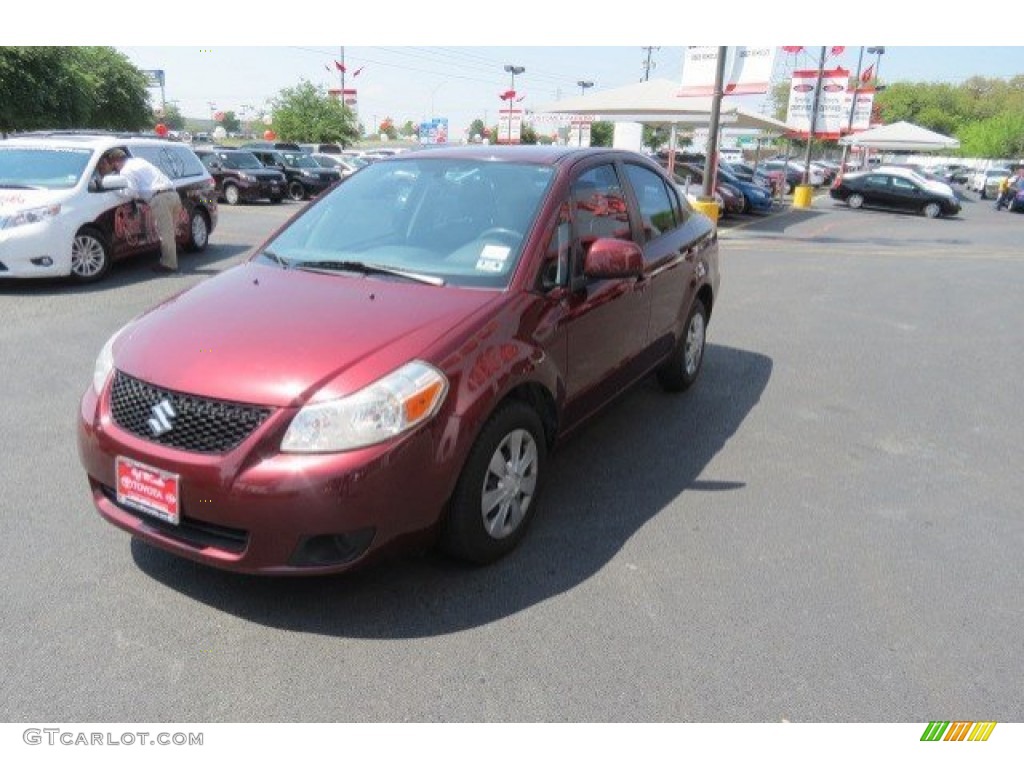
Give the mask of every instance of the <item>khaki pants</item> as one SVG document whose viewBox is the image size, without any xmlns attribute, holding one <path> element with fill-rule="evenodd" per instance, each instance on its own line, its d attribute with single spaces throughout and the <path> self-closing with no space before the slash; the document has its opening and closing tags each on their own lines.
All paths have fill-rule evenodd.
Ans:
<svg viewBox="0 0 1024 768">
<path fill-rule="evenodd" d="M 177 250 L 175 232 L 177 219 L 182 207 L 177 191 L 160 192 L 151 199 L 150 206 L 160 240 L 161 250 L 160 264 L 171 269 L 177 269 Z"/>
</svg>

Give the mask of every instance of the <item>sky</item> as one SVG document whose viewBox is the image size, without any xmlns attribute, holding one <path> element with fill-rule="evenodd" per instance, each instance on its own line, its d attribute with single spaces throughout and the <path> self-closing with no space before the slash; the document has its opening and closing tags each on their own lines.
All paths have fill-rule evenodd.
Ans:
<svg viewBox="0 0 1024 768">
<path fill-rule="evenodd" d="M 802 13 L 799 4 L 773 6 L 741 0 L 730 3 L 725 13 L 717 5 L 650 0 L 640 5 L 580 3 L 521 2 L 367 3 L 307 0 L 293 10 L 274 7 L 262 12 L 236 4 L 192 6 L 184 13 L 161 13 L 171 5 L 134 6 L 131 14 L 119 0 L 98 0 L 67 6 L 42 25 L 36 23 L 32 6 L 23 3 L 5 12 L 15 18 L 0 30 L 0 44 L 113 44 L 141 69 L 163 69 L 166 77 L 165 94 L 187 117 L 208 117 L 216 110 L 257 115 L 281 90 L 306 80 L 325 87 L 339 87 L 341 78 L 334 64 L 345 50 L 346 86 L 357 88 L 359 118 L 367 127 L 389 117 L 399 124 L 442 116 L 448 118 L 453 139 L 476 117 L 496 125 L 501 93 L 512 87 L 506 64 L 526 67 L 514 82 L 526 110 L 580 93 L 578 80 L 594 82 L 591 92 L 638 82 L 644 76 L 645 46 L 652 46 L 650 76 L 680 81 L 686 45 L 772 45 L 814 41 L 800 55 L 778 53 L 775 76 L 784 78 L 794 68 L 814 68 L 821 42 L 845 44 L 844 52 L 826 62 L 856 71 L 859 46 L 885 44 L 883 57 L 865 56 L 864 66 L 875 63 L 883 81 L 960 82 L 974 75 L 1005 78 L 1024 73 L 1024 46 L 998 46 L 1013 41 L 1012 26 L 997 30 L 998 5 L 986 5 L 988 22 L 966 24 L 959 14 L 931 14 L 942 19 L 914 19 L 909 5 L 870 0 L 849 4 L 820 5 Z M 757 110 L 762 98 L 745 96 L 739 105 Z M 159 103 L 160 89 L 152 89 L 153 103 Z"/>
</svg>

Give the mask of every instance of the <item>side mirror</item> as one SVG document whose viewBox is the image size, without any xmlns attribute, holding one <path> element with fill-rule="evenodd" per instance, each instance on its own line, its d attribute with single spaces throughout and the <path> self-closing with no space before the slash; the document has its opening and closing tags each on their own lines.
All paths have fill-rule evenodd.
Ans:
<svg viewBox="0 0 1024 768">
<path fill-rule="evenodd" d="M 617 279 L 638 278 L 643 275 L 644 267 L 642 252 L 639 246 L 634 242 L 610 238 L 600 238 L 593 242 L 584 260 L 584 275 L 589 278 L 600 279 Z"/>
<path fill-rule="evenodd" d="M 103 177 L 100 181 L 100 187 L 106 191 L 120 190 L 127 189 L 129 185 L 127 179 L 120 175 L 112 174 Z"/>
</svg>

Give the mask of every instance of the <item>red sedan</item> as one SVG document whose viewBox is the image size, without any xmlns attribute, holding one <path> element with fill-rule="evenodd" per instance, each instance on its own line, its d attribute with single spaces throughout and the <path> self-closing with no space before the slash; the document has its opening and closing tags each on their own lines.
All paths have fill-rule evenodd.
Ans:
<svg viewBox="0 0 1024 768">
<path fill-rule="evenodd" d="M 161 304 L 125 326 L 104 345 L 80 407 L 78 445 L 94 504 L 104 519 L 155 546 L 209 565 L 250 573 L 307 574 L 343 571 L 392 551 L 436 541 L 446 552 L 475 563 L 493 562 L 517 545 L 538 507 L 538 493 L 552 447 L 626 387 L 653 372 L 669 390 L 685 390 L 697 380 L 719 281 L 717 239 L 711 221 L 691 209 L 659 167 L 635 153 L 598 149 L 468 147 L 411 152 L 372 164 L 302 210 L 245 262 Z"/>
</svg>

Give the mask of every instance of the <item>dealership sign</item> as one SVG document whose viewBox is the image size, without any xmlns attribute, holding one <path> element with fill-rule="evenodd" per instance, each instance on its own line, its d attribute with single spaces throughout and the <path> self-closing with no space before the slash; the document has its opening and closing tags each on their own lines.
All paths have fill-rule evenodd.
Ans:
<svg viewBox="0 0 1024 768">
<path fill-rule="evenodd" d="M 847 92 L 844 102 L 844 112 L 846 116 L 843 128 L 845 133 L 848 124 L 852 132 L 867 130 L 871 127 L 871 120 L 875 90 L 873 87 L 857 89 L 855 93 L 856 99 L 856 105 L 853 109 L 853 117 L 852 124 L 849 123 L 850 110 L 853 105 L 854 93 Z"/>
<path fill-rule="evenodd" d="M 740 46 L 727 48 L 723 87 L 723 95 L 761 94 L 769 91 L 775 52 L 774 47 L 755 47 Z M 709 46 L 689 46 L 685 54 L 682 83 L 679 96 L 713 96 L 717 70 L 719 47 Z"/>
<path fill-rule="evenodd" d="M 806 138 L 811 130 L 811 117 L 817 91 L 818 97 L 817 117 L 814 122 L 814 137 L 837 140 L 847 128 L 849 117 L 849 104 L 847 100 L 848 70 L 839 68 L 822 71 L 819 90 L 818 70 L 798 70 L 793 72 L 786 121 L 791 128 L 790 136 Z"/>
<path fill-rule="evenodd" d="M 499 111 L 499 122 L 497 143 L 504 144 L 518 144 L 521 140 L 521 131 L 523 112 L 521 109 L 503 109 Z"/>
</svg>

